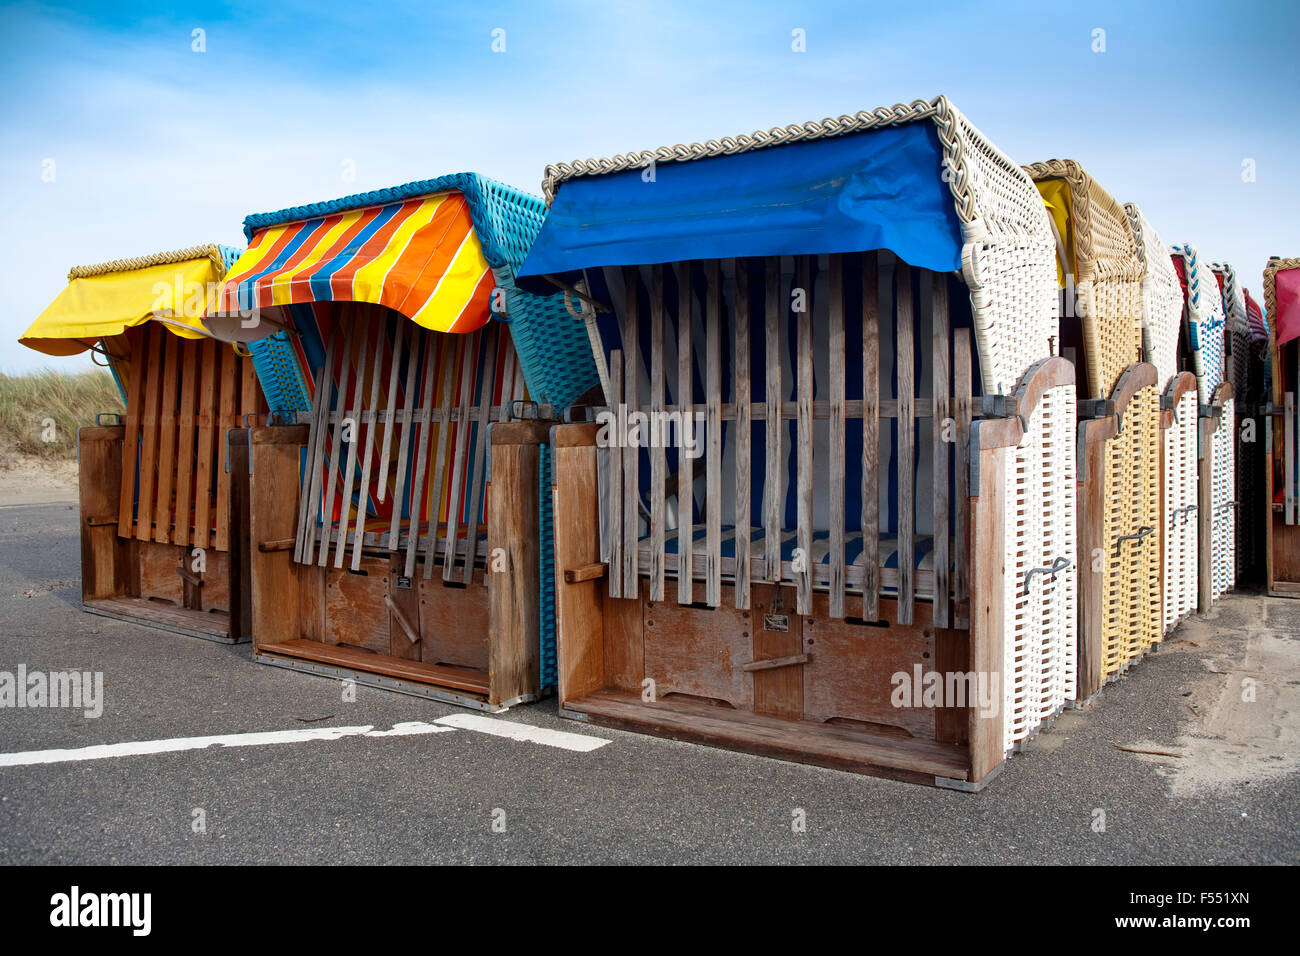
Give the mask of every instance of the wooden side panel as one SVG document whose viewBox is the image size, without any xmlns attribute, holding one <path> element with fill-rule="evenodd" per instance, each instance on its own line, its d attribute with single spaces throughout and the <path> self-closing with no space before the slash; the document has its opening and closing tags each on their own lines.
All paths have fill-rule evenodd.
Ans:
<svg viewBox="0 0 1300 956">
<path fill-rule="evenodd" d="M 980 450 L 978 495 L 969 501 L 972 531 L 970 567 L 971 571 L 971 668 L 977 675 L 984 674 L 990 682 L 996 674 L 998 689 L 1003 687 L 1003 641 L 1004 628 L 1003 585 L 1006 572 L 1002 504 L 1002 488 L 1008 479 L 1006 454 L 1000 449 Z M 977 783 L 997 768 L 1003 760 L 1003 709 L 1000 705 L 994 715 L 984 716 L 973 708 L 969 713 L 970 780 Z"/>
<path fill-rule="evenodd" d="M 1104 672 L 1103 617 L 1105 613 L 1106 573 L 1094 571 L 1094 555 L 1106 555 L 1105 466 L 1105 440 L 1089 439 L 1090 432 L 1095 434 L 1099 423 L 1088 423 L 1079 429 L 1084 466 L 1084 480 L 1076 485 L 1079 609 L 1077 671 L 1077 700 L 1085 700 L 1101 688 Z"/>
<path fill-rule="evenodd" d="M 598 578 L 566 584 L 564 570 L 600 563 L 599 493 L 597 483 L 597 463 L 594 426 L 570 425 L 554 429 L 554 472 L 553 499 L 559 698 L 561 706 L 568 700 L 597 691 L 605 684 L 602 633 L 604 579 Z"/>
<path fill-rule="evenodd" d="M 537 542 L 542 539 L 537 494 L 540 460 L 538 444 L 500 443 L 494 441 L 491 450 L 491 481 L 488 502 L 489 567 L 488 576 L 490 656 L 490 702 L 500 703 L 540 691 L 540 611 L 538 585 L 540 566 Z M 493 553 L 503 558 L 499 565 L 493 558 Z"/>
<path fill-rule="evenodd" d="M 286 443 L 273 440 L 285 429 L 255 428 L 250 431 L 250 457 L 252 473 L 250 507 L 251 621 L 255 649 L 304 637 L 300 621 L 300 584 L 297 578 L 298 566 L 293 563 L 292 552 L 287 550 L 263 551 L 261 545 L 294 537 L 298 507 L 301 443 Z"/>
<path fill-rule="evenodd" d="M 79 480 L 82 594 L 84 601 L 126 594 L 126 564 L 128 555 L 124 541 L 117 535 L 122 474 L 123 426 L 79 429 Z"/>
</svg>

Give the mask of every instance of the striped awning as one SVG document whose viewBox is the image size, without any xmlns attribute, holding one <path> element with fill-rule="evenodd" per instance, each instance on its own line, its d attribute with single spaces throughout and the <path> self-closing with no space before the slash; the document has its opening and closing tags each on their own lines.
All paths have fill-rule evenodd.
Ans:
<svg viewBox="0 0 1300 956">
<path fill-rule="evenodd" d="M 218 337 L 251 341 L 272 333 L 285 324 L 275 313 L 280 307 L 321 302 L 364 302 L 389 307 L 423 327 L 440 332 L 470 333 L 489 321 L 494 278 L 473 225 L 468 201 L 456 190 L 352 209 L 270 226 L 253 234 L 248 251 L 237 261 L 223 284 L 217 307 L 205 322 Z M 229 317 L 270 310 L 267 323 L 235 322 Z"/>
</svg>

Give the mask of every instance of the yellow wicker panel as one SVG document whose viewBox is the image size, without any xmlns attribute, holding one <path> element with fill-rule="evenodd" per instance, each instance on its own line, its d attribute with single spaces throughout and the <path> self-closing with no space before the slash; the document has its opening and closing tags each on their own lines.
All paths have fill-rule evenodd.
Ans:
<svg viewBox="0 0 1300 956">
<path fill-rule="evenodd" d="M 1108 396 L 1125 369 L 1142 358 L 1142 310 L 1141 287 L 1143 268 L 1127 212 L 1115 199 L 1094 181 L 1077 161 L 1053 160 L 1024 167 L 1036 183 L 1051 179 L 1063 180 L 1070 186 L 1072 224 L 1070 231 L 1074 238 L 1076 303 L 1065 302 L 1065 309 L 1075 306 L 1082 324 L 1089 395 L 1082 397 L 1097 398 Z"/>
<path fill-rule="evenodd" d="M 1122 413 L 1120 433 L 1106 444 L 1105 497 L 1107 556 L 1105 606 L 1102 622 L 1103 673 L 1106 678 L 1120 671 L 1161 639 L 1160 559 L 1161 555 L 1159 472 L 1160 436 L 1158 387 L 1154 385 L 1138 390 Z"/>
</svg>

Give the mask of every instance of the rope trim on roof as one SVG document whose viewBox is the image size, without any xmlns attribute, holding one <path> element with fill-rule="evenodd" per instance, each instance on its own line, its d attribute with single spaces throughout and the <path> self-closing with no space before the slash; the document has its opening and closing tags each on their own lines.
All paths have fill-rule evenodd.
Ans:
<svg viewBox="0 0 1300 956">
<path fill-rule="evenodd" d="M 69 281 L 76 279 L 141 269 L 154 266 L 171 264 L 200 259 L 211 258 L 218 267 L 222 274 L 227 270 L 222 248 L 216 244 L 207 244 L 176 250 L 156 253 L 144 256 L 120 259 L 97 264 L 72 267 L 68 274 Z"/>
<path fill-rule="evenodd" d="M 645 168 L 652 164 L 687 161 L 733 155 L 789 144 L 812 141 L 933 119 L 944 150 L 946 170 L 960 220 L 965 224 L 975 222 L 977 211 L 962 142 L 957 132 L 953 108 L 946 97 L 941 95 L 930 101 L 922 100 L 814 121 L 697 143 L 668 146 L 600 159 L 595 158 L 548 165 L 544 171 L 543 192 L 548 206 L 553 202 L 559 184 L 572 179 Z"/>
</svg>

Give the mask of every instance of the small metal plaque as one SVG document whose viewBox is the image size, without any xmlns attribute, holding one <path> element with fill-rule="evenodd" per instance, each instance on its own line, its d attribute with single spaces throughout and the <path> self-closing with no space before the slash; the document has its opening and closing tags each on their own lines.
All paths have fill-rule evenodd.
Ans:
<svg viewBox="0 0 1300 956">
<path fill-rule="evenodd" d="M 408 577 L 399 575 L 396 580 L 396 587 L 399 589 L 404 589 L 409 590 L 412 586 L 412 580 Z"/>
<path fill-rule="evenodd" d="M 778 632 L 789 632 L 789 620 L 788 615 L 764 613 L 764 630 Z"/>
</svg>

